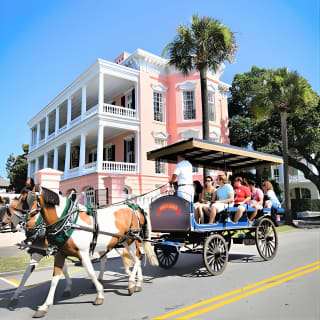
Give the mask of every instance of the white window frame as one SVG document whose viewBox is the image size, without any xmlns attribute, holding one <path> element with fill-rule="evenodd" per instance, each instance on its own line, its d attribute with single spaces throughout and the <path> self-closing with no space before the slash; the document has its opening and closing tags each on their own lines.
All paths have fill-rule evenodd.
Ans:
<svg viewBox="0 0 320 320">
<path fill-rule="evenodd" d="M 162 123 L 165 122 L 165 94 L 162 92 L 161 92 L 154 90 L 153 93 L 153 121 L 160 122 Z M 157 102 L 158 106 L 157 104 L 159 110 L 157 113 L 158 117 L 156 116 L 155 105 Z M 156 101 L 155 99 L 155 94 L 157 97 Z"/>
<path fill-rule="evenodd" d="M 208 115 L 209 121 L 215 122 L 216 121 L 215 106 L 215 93 L 212 91 L 208 91 Z"/>
<path fill-rule="evenodd" d="M 97 161 L 97 149 L 95 149 L 91 150 L 88 154 L 88 163 L 92 163 Z M 94 161 L 90 162 L 89 161 L 89 157 L 90 153 L 92 156 L 92 160 Z"/>
<path fill-rule="evenodd" d="M 182 117 L 184 121 L 192 121 L 196 120 L 196 111 L 195 98 L 195 94 L 194 90 L 183 90 L 182 93 L 182 97 L 183 113 Z M 192 101 L 193 108 L 190 110 L 186 110 L 186 103 L 190 101 Z M 188 118 L 186 119 L 185 115 L 189 113 L 193 113 L 194 111 L 194 117 L 192 118 Z M 192 100 L 190 99 L 186 99 L 185 101 L 185 95 L 189 94 L 187 93 L 192 93 Z"/>
<path fill-rule="evenodd" d="M 167 175 L 167 164 L 163 162 L 156 160 L 155 163 L 155 174 L 160 175 Z M 167 145 L 167 140 L 162 138 L 156 137 L 154 139 L 155 143 L 155 147 L 158 148 L 159 148 L 163 147 Z"/>
<path fill-rule="evenodd" d="M 85 194 L 86 200 L 85 198 L 85 203 L 91 206 L 95 206 L 95 191 L 93 187 L 89 187 L 85 189 Z"/>
<path fill-rule="evenodd" d="M 31 140 L 31 146 L 35 146 L 37 142 L 37 126 L 33 127 L 31 130 L 32 132 L 31 137 L 32 135 Z"/>
</svg>

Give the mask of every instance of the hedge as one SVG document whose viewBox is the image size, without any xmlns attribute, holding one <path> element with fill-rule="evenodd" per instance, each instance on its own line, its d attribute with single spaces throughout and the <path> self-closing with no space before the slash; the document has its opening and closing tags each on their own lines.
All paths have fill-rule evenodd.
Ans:
<svg viewBox="0 0 320 320">
<path fill-rule="evenodd" d="M 291 202 L 291 207 L 293 212 L 314 211 L 320 212 L 320 199 L 292 199 Z"/>
</svg>

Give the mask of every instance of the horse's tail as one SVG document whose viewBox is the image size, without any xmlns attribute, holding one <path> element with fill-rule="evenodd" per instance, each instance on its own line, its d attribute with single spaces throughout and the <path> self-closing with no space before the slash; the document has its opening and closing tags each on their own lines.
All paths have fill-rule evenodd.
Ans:
<svg viewBox="0 0 320 320">
<path fill-rule="evenodd" d="M 145 218 L 143 239 L 142 243 L 143 249 L 149 261 L 152 266 L 158 266 L 159 264 L 157 257 L 154 251 L 150 241 L 151 239 L 151 233 L 152 231 L 151 220 L 149 215 L 150 214 L 143 210 L 142 214 L 143 214 Z"/>
</svg>

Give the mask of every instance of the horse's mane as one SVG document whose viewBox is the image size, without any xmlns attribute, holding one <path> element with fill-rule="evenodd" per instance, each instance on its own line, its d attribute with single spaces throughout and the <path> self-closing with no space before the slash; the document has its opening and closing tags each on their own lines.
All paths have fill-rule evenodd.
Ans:
<svg viewBox="0 0 320 320">
<path fill-rule="evenodd" d="M 59 195 L 55 192 L 49 189 L 42 187 L 42 190 L 43 198 L 46 204 L 53 205 L 58 205 L 60 204 L 60 200 Z"/>
</svg>

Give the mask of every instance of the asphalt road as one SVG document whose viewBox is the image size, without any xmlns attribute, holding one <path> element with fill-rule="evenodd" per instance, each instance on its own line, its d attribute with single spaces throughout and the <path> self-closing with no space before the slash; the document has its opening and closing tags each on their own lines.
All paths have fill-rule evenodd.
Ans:
<svg viewBox="0 0 320 320">
<path fill-rule="evenodd" d="M 56 294 L 55 305 L 50 308 L 45 319 L 110 319 L 114 320 L 181 319 L 286 319 L 301 319 L 320 320 L 320 229 L 298 230 L 279 233 L 279 248 L 277 256 L 271 261 L 263 261 L 258 254 L 255 246 L 232 245 L 226 270 L 221 276 L 212 277 L 203 272 L 202 255 L 181 254 L 177 263 L 172 269 L 168 270 L 147 266 L 143 267 L 144 279 L 143 291 L 130 297 L 127 292 L 127 278 L 124 273 L 121 260 L 117 258 L 109 259 L 103 284 L 105 289 L 105 300 L 103 306 L 95 306 L 91 304 L 95 297 L 95 291 L 83 269 L 76 266 L 70 269 L 73 285 L 72 297 L 67 298 L 63 297 L 64 279 L 60 280 Z M 6 307 L 14 290 L 13 283 L 21 280 L 21 275 L 8 276 L 0 278 L 0 319 L 30 319 L 39 305 L 42 304 L 48 292 L 51 270 L 34 273 L 28 282 L 29 288 L 23 292 L 16 310 L 10 312 Z M 100 265 L 94 264 L 97 271 Z"/>
</svg>

